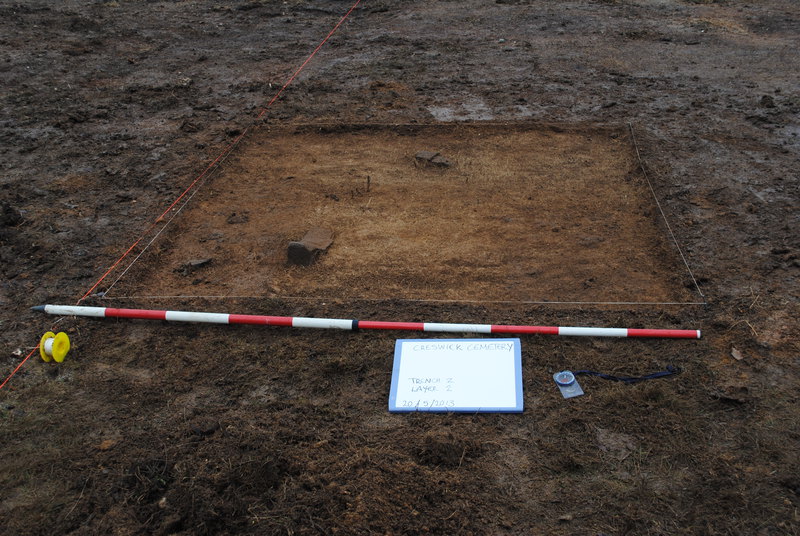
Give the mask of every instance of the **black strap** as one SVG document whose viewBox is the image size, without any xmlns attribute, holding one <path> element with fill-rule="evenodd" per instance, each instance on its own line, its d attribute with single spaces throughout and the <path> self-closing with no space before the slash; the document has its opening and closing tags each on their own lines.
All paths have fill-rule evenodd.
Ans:
<svg viewBox="0 0 800 536">
<path fill-rule="evenodd" d="M 603 379 L 622 382 L 626 384 L 632 384 L 647 380 L 670 376 L 679 374 L 683 371 L 679 367 L 667 366 L 665 370 L 638 377 L 625 377 L 615 376 L 594 371 L 586 370 L 576 371 L 572 373 L 576 376 L 581 375 L 587 375 L 599 377 Z"/>
</svg>

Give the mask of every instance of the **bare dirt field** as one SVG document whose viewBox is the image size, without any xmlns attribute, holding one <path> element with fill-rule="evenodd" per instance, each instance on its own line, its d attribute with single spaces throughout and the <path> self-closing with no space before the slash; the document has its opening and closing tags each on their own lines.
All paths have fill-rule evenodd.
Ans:
<svg viewBox="0 0 800 536">
<path fill-rule="evenodd" d="M 630 137 L 611 130 L 574 131 L 507 124 L 505 125 L 304 127 L 254 135 L 212 185 L 203 189 L 158 246 L 148 251 L 105 297 L 193 296 L 302 297 L 324 301 L 334 299 L 391 299 L 528 302 L 535 301 L 602 301 L 692 302 L 690 275 L 656 216 L 657 206 L 637 166 Z M 312 269 L 287 264 L 287 244 L 315 226 L 333 231 L 336 243 Z M 440 167 L 414 157 L 426 146 L 447 157 Z"/>
<path fill-rule="evenodd" d="M 9 534 L 796 534 L 800 531 L 800 232 L 800 7 L 795 1 L 631 0 L 362 1 L 274 104 L 268 102 L 349 9 L 352 1 L 81 1 L 0 3 L 0 148 L 0 316 L 2 379 L 11 374 L 47 330 L 66 331 L 74 347 L 61 365 L 30 358 L 0 392 L 0 533 Z M 617 339 L 522 336 L 523 414 L 394 414 L 386 411 L 395 341 L 409 334 L 45 317 L 29 308 L 44 303 L 74 304 L 91 289 L 86 305 L 394 321 L 702 329 L 701 340 Z M 586 396 L 564 401 L 551 378 L 554 371 L 588 369 L 627 377 L 647 374 L 680 366 L 680 375 L 629 385 L 582 376 Z M 332 247 L 310 268 L 286 264 L 286 245 L 317 225 L 335 232 Z M 419 151 L 439 152 L 451 165 L 438 168 L 414 158 Z"/>
</svg>

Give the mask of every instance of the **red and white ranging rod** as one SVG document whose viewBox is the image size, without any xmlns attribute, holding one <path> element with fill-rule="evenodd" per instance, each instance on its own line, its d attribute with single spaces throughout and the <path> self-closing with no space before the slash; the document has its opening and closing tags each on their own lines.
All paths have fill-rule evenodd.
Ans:
<svg viewBox="0 0 800 536">
<path fill-rule="evenodd" d="M 675 338 L 686 338 L 697 339 L 701 338 L 700 330 L 607 328 L 532 326 L 411 322 L 402 322 L 296 317 L 286 317 L 200 312 L 114 308 L 81 306 L 41 305 L 31 309 L 59 316 L 81 316 L 103 318 L 123 318 L 223 324 L 240 324 L 329 329 L 354 330 L 363 329 L 463 333 L 502 334 L 543 334 L 569 336 Z"/>
</svg>

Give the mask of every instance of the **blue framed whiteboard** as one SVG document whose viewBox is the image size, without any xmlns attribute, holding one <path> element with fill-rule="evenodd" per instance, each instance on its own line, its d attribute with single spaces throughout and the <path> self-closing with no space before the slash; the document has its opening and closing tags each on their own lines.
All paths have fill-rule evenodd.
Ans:
<svg viewBox="0 0 800 536">
<path fill-rule="evenodd" d="M 396 341 L 389 402 L 389 412 L 523 412 L 523 404 L 520 339 L 401 339 Z"/>
</svg>

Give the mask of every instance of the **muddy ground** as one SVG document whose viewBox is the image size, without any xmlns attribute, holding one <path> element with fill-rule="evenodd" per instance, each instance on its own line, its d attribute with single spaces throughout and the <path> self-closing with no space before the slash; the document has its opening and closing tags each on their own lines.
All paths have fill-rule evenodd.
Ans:
<svg viewBox="0 0 800 536">
<path fill-rule="evenodd" d="M 66 0 L 0 4 L 0 69 L 2 73 L 0 273 L 3 378 L 12 371 L 51 327 L 70 333 L 74 348 L 61 366 L 30 359 L 0 392 L 0 532 L 8 534 L 796 534 L 800 531 L 798 256 L 798 176 L 800 148 L 800 7 L 794 1 L 610 0 L 564 2 L 524 0 L 409 1 L 365 0 L 261 120 L 262 108 L 352 4 L 340 1 L 91 2 Z M 387 400 L 396 332 L 322 332 L 74 319 L 37 317 L 28 307 L 44 303 L 76 303 L 137 238 L 165 224 L 155 219 L 243 131 L 242 145 L 199 186 L 236 191 L 234 170 L 266 130 L 300 124 L 433 124 L 445 122 L 544 125 L 562 131 L 634 133 L 643 166 L 695 279 L 688 273 L 653 200 L 646 229 L 659 229 L 672 253 L 663 253 L 675 294 L 707 305 L 630 305 L 438 302 L 397 298 L 292 299 L 275 290 L 247 298 L 89 298 L 87 304 L 389 320 L 703 329 L 704 339 L 676 341 L 523 336 L 524 414 L 389 414 Z M 672 365 L 684 369 L 680 376 L 629 385 L 583 377 L 586 396 L 565 402 L 551 381 L 552 373 L 567 368 L 640 376 Z M 177 259 L 175 229 L 186 229 L 198 196 L 153 245 Z M 160 281 L 158 255 L 119 280 L 135 286 Z M 568 249 L 562 254 L 565 280 L 576 277 Z M 119 277 L 124 262 L 94 293 Z"/>
</svg>

